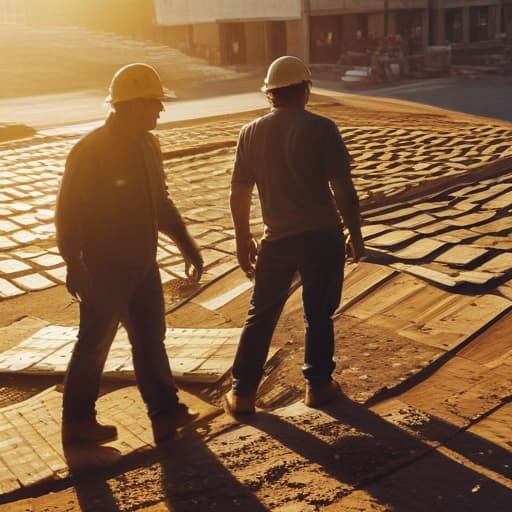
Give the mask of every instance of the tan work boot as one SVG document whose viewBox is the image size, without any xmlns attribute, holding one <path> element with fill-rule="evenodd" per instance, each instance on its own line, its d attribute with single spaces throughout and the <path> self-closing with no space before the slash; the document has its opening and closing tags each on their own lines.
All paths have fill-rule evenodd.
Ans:
<svg viewBox="0 0 512 512">
<path fill-rule="evenodd" d="M 194 421 L 199 415 L 199 413 L 190 411 L 187 406 L 179 402 L 176 408 L 166 413 L 158 415 L 151 419 L 152 430 L 154 439 L 157 444 L 174 438 L 178 429 Z"/>
<path fill-rule="evenodd" d="M 62 422 L 62 439 L 63 443 L 96 443 L 100 444 L 106 442 L 111 441 L 117 438 L 117 428 L 113 425 L 103 425 L 98 423 L 96 419 L 91 420 Z"/>
<path fill-rule="evenodd" d="M 230 390 L 223 398 L 223 405 L 225 412 L 233 416 L 243 415 L 247 415 L 255 413 L 255 406 L 256 394 L 241 395 L 235 394 L 233 390 Z"/>
<path fill-rule="evenodd" d="M 304 403 L 309 407 L 315 408 L 326 404 L 340 397 L 342 393 L 339 384 L 332 380 L 324 384 L 314 385 L 307 383 L 306 388 Z"/>
</svg>

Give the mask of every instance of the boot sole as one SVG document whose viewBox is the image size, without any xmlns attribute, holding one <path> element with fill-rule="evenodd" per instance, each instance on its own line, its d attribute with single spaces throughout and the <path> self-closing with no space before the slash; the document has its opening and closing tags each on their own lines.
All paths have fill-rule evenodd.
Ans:
<svg viewBox="0 0 512 512">
<path fill-rule="evenodd" d="M 117 432 L 109 436 L 105 436 L 97 438 L 89 438 L 82 436 L 78 436 L 71 434 L 62 434 L 62 442 L 66 444 L 102 444 L 116 440 L 119 437 Z"/>
</svg>

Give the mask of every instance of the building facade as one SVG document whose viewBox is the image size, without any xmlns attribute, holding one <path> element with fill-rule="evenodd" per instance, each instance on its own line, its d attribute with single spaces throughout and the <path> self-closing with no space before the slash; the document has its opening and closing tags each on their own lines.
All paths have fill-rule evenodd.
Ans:
<svg viewBox="0 0 512 512">
<path fill-rule="evenodd" d="M 349 47 L 359 32 L 363 37 L 377 39 L 386 36 L 398 35 L 411 41 L 417 46 L 477 43 L 495 39 L 501 34 L 512 34 L 512 0 L 293 0 L 246 2 L 223 0 L 210 0 L 207 5 L 199 0 L 155 0 L 156 22 L 167 40 L 217 64 L 255 64 L 269 62 L 274 56 L 287 53 L 298 56 L 311 63 L 333 63 Z"/>
<path fill-rule="evenodd" d="M 156 22 L 161 26 L 169 41 L 220 64 L 250 64 L 267 63 L 275 57 L 286 53 L 298 56 L 309 62 L 334 62 L 359 30 L 366 36 L 381 37 L 389 33 L 415 34 L 426 45 L 429 32 L 429 0 L 261 0 L 257 2 L 245 2 L 222 0 L 210 0 L 207 5 L 199 0 L 155 0 Z"/>
<path fill-rule="evenodd" d="M 512 0 L 491 1 L 487 0 L 435 0 L 430 2 L 431 6 L 430 18 L 431 22 L 430 40 L 432 44 L 462 44 L 483 42 L 495 39 L 501 35 L 510 39 L 512 32 Z"/>
<path fill-rule="evenodd" d="M 415 46 L 440 45 L 464 45 L 495 40 L 500 37 L 512 44 L 512 0 L 207 0 L 57 0 L 0 0 L 0 23 L 66 24 L 84 26 L 96 30 L 117 32 L 139 38 L 158 40 L 219 65 L 267 64 L 277 56 L 285 54 L 295 55 L 310 63 L 334 63 L 358 36 L 374 39 L 397 35 L 412 41 Z"/>
<path fill-rule="evenodd" d="M 314 62 L 332 62 L 338 59 L 340 54 L 349 48 L 359 32 L 363 38 L 378 39 L 388 35 L 399 35 L 403 37 L 419 39 L 422 45 L 426 45 L 429 31 L 429 0 L 310 0 L 307 4 L 308 9 L 303 14 L 308 17 L 309 31 L 309 61 Z"/>
<path fill-rule="evenodd" d="M 162 36 L 167 42 L 203 57 L 215 64 L 257 64 L 266 62 L 293 49 L 293 53 L 301 53 L 302 49 L 296 46 L 302 44 L 303 36 L 296 26 L 300 27 L 303 13 L 302 0 L 262 0 L 248 2 L 219 0 L 155 0 L 156 23 L 160 26 Z"/>
</svg>

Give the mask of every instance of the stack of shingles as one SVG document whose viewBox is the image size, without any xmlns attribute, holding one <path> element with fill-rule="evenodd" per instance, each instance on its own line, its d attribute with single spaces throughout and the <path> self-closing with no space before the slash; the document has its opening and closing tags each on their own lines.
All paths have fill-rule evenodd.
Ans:
<svg viewBox="0 0 512 512">
<path fill-rule="evenodd" d="M 314 111 L 330 115 L 341 128 L 354 159 L 354 179 L 363 202 L 374 203 L 405 191 L 421 189 L 427 183 L 470 172 L 472 167 L 501 159 L 511 150 L 504 142 L 512 132 L 498 125 L 475 126 L 464 121 L 456 122 L 442 116 L 420 115 L 413 117 L 400 113 L 367 111 L 332 103 L 312 105 Z M 65 138 L 48 141 L 42 139 L 12 143 L 0 155 L 6 171 L 2 176 L 2 197 L 5 202 L 0 212 L 0 225 L 4 228 L 0 239 L 0 276 L 0 297 L 9 297 L 63 283 L 65 272 L 54 245 L 53 210 L 56 191 L 63 165 L 63 159 L 75 139 Z M 241 125 L 253 117 L 253 113 L 207 122 L 197 122 L 159 132 L 166 160 L 170 188 L 193 233 L 204 248 L 209 250 L 205 279 L 217 276 L 233 265 L 233 247 L 226 242 L 232 235 L 226 189 L 231 171 L 237 135 Z M 395 252 L 405 247 L 399 258 L 406 261 L 424 259 L 433 251 L 447 248 L 466 232 L 469 225 L 482 223 L 493 216 L 492 211 L 475 212 L 474 197 L 456 202 L 454 214 L 442 200 L 438 205 L 411 205 L 409 210 L 396 213 L 389 209 L 374 214 L 369 225 L 365 226 L 365 234 L 375 249 Z M 163 238 L 160 242 L 159 254 L 164 282 L 183 276 L 183 264 L 176 248 Z M 448 253 L 448 261 L 466 264 L 468 256 L 466 247 L 463 254 Z M 254 233 L 261 229 L 257 200 L 254 204 Z M 449 233 L 448 216 L 458 228 L 456 233 Z M 501 250 L 502 241 L 494 241 L 493 250 Z M 435 234 L 437 230 L 441 236 L 424 240 L 425 235 Z M 483 277 L 473 272 L 470 281 Z M 453 279 L 448 275 L 444 283 L 453 284 Z M 477 258 L 479 253 L 474 250 L 470 254 Z M 492 263 L 503 264 L 503 258 Z M 484 272 L 495 271 L 484 267 Z M 379 234 L 386 235 L 382 242 Z"/>
<path fill-rule="evenodd" d="M 484 132 L 478 131 L 470 125 L 462 123 L 436 135 L 432 133 L 433 127 L 426 129 L 400 130 L 393 127 L 380 128 L 377 133 L 365 134 L 364 130 L 349 128 L 343 131 L 354 161 L 353 175 L 362 199 L 374 201 L 420 187 L 427 183 L 450 176 L 459 176 L 473 169 L 501 159 L 511 154 L 510 146 L 504 143 L 504 137 L 512 135 L 511 131 L 498 126 L 488 126 Z"/>
<path fill-rule="evenodd" d="M 512 174 L 502 175 L 469 185 L 460 185 L 427 200 L 423 199 L 372 211 L 366 213 L 363 231 L 370 254 L 386 261 L 394 268 L 411 273 L 440 285 L 452 288 L 462 285 L 487 286 L 491 284 L 503 284 L 498 289 L 506 296 L 512 296 L 512 287 L 510 279 L 512 264 L 512 224 L 510 219 L 512 195 Z"/>
<path fill-rule="evenodd" d="M 62 150 L 69 147 L 70 143 L 59 139 L 48 142 L 39 136 L 28 140 L 12 142 L 2 147 L 0 161 L 4 171 L 0 183 L 2 187 L 0 215 L 0 298 L 11 297 L 30 291 L 38 290 L 52 286 L 63 279 L 63 263 L 54 244 L 53 210 L 55 201 L 55 193 L 62 166 Z"/>
<path fill-rule="evenodd" d="M 158 130 L 158 134 L 164 156 L 173 157 L 191 149 L 196 153 L 199 148 L 199 153 L 210 148 L 213 142 L 224 142 L 227 147 L 235 145 L 237 140 L 238 134 L 242 125 L 249 122 L 255 117 L 255 113 L 233 115 L 227 120 L 213 120 L 209 122 L 202 120 L 191 123 L 186 123 L 185 126 L 175 126 Z"/>
</svg>

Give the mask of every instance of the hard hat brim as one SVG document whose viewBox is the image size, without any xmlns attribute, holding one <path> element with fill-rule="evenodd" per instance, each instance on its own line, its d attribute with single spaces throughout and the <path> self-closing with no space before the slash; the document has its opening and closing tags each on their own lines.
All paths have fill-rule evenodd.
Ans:
<svg viewBox="0 0 512 512">
<path fill-rule="evenodd" d="M 260 89 L 261 92 L 266 93 L 276 89 L 281 89 L 295 85 L 298 85 L 304 83 L 312 84 L 312 80 L 302 80 L 302 81 L 283 84 L 284 85 L 278 84 L 280 85 L 268 86 L 267 84 L 263 84 L 261 88 Z"/>
<path fill-rule="evenodd" d="M 175 92 L 176 91 L 165 89 L 164 90 L 165 95 L 159 98 L 157 98 L 161 101 L 166 102 L 173 101 L 177 99 L 177 96 Z"/>
<path fill-rule="evenodd" d="M 162 96 L 157 97 L 143 98 L 145 97 L 133 98 L 130 100 L 119 100 L 116 102 L 127 101 L 132 101 L 136 99 L 155 99 L 164 102 L 169 102 L 176 101 L 178 98 L 174 91 L 166 91 L 166 94 Z M 113 104 L 111 95 L 108 95 L 105 99 L 104 103 L 109 104 Z"/>
</svg>

